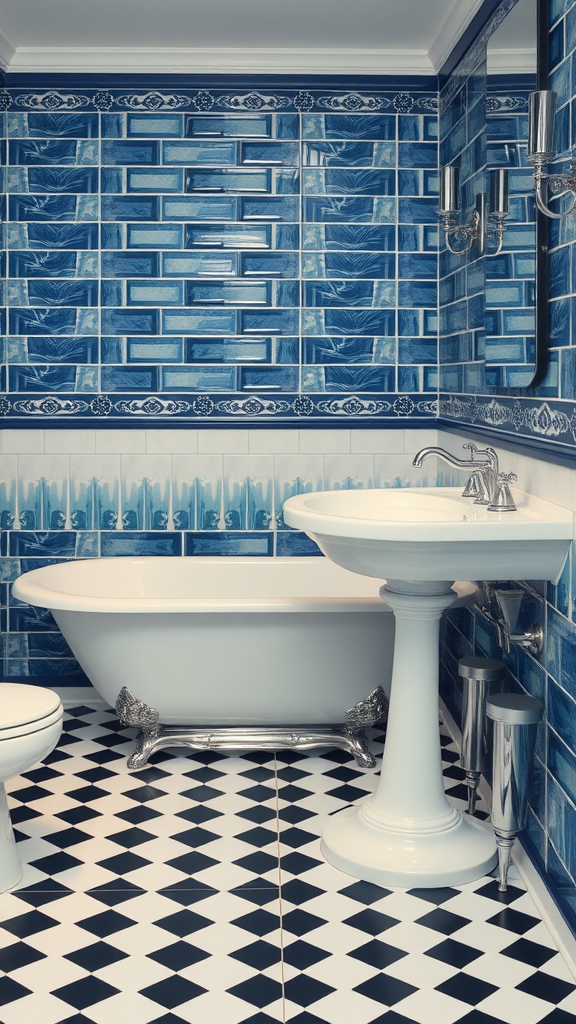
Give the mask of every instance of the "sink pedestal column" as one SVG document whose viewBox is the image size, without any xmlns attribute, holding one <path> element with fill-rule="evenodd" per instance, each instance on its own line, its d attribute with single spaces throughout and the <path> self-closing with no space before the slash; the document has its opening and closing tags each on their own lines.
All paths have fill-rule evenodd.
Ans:
<svg viewBox="0 0 576 1024">
<path fill-rule="evenodd" d="M 358 878 L 386 885 L 430 887 L 464 883 L 488 873 L 496 865 L 496 847 L 492 830 L 475 819 L 463 815 L 447 801 L 443 785 L 438 720 L 438 693 L 439 627 L 441 615 L 457 598 L 449 582 L 406 582 L 390 580 L 379 592 L 395 613 L 396 633 L 388 725 L 380 780 L 376 792 L 357 808 L 349 808 L 329 818 L 323 831 L 322 850 L 328 861 L 336 867 Z"/>
</svg>

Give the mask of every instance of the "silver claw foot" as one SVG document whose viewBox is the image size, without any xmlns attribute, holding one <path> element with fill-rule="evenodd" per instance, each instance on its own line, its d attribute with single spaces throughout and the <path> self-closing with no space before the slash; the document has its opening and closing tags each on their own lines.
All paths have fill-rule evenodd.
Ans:
<svg viewBox="0 0 576 1024">
<path fill-rule="evenodd" d="M 344 734 L 348 737 L 350 749 L 360 767 L 374 767 L 376 762 L 368 748 L 368 742 L 364 730 L 378 722 L 386 722 L 389 702 L 381 686 L 377 686 L 365 699 L 360 701 L 345 713 L 348 719 L 343 729 Z"/>
<path fill-rule="evenodd" d="M 362 729 L 357 733 L 353 733 L 347 729 L 346 733 L 348 741 L 348 749 L 355 759 L 358 765 L 362 767 L 375 767 L 376 761 L 368 747 L 368 741 Z"/>
<path fill-rule="evenodd" d="M 140 729 L 137 739 L 136 748 L 128 760 L 128 767 L 132 769 L 143 767 L 148 761 L 150 755 L 155 747 L 155 741 L 159 735 L 160 729 L 158 722 L 159 715 L 157 711 L 135 697 L 127 687 L 123 687 L 119 694 L 115 704 L 115 710 L 122 725 Z"/>
<path fill-rule="evenodd" d="M 377 686 L 365 699 L 360 701 L 346 712 L 348 721 L 345 727 L 346 731 L 354 732 L 373 725 L 381 721 L 386 722 L 389 702 L 381 686 Z"/>
<path fill-rule="evenodd" d="M 157 738 L 156 734 L 152 737 L 148 734 L 142 731 L 137 737 L 135 749 L 128 759 L 127 763 L 129 769 L 138 769 L 142 768 L 148 763 L 149 757 L 156 747 L 154 740 Z"/>
</svg>

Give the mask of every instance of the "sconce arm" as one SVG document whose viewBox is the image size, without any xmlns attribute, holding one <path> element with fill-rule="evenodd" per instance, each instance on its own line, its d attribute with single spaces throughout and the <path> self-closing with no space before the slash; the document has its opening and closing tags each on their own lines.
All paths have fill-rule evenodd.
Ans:
<svg viewBox="0 0 576 1024">
<path fill-rule="evenodd" d="M 572 163 L 569 175 L 560 174 L 550 175 L 543 170 L 543 163 L 534 161 L 535 199 L 537 207 L 543 214 L 552 219 L 562 219 L 571 213 L 576 209 L 576 166 Z M 557 199 L 571 192 L 573 198 L 572 202 L 568 208 L 560 212 L 555 212 L 549 208 L 544 192 L 549 193 L 557 193 L 552 197 Z"/>
</svg>

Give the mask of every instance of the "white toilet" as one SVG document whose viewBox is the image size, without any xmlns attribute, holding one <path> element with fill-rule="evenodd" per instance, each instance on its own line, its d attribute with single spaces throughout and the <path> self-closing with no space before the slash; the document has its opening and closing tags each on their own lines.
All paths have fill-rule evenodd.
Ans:
<svg viewBox="0 0 576 1024">
<path fill-rule="evenodd" d="M 48 755 L 56 745 L 61 734 L 63 710 L 59 696 L 53 690 L 26 684 L 0 683 L 0 893 L 14 886 L 22 876 L 23 870 L 17 850 L 8 809 L 4 783 L 9 779 L 30 769 Z"/>
</svg>

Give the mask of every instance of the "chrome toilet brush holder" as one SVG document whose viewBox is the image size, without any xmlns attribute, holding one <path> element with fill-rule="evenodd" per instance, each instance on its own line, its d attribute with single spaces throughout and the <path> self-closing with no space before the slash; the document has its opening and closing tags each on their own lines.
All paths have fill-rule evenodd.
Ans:
<svg viewBox="0 0 576 1024">
<path fill-rule="evenodd" d="M 466 784 L 468 788 L 468 804 L 467 813 L 471 816 L 475 815 L 478 786 L 481 774 L 487 771 L 491 764 L 491 750 L 486 711 L 486 702 L 489 697 L 500 690 L 505 672 L 505 665 L 500 661 L 482 657 L 467 657 L 459 660 L 458 673 L 462 680 L 463 690 L 461 763 L 466 775 Z"/>
<path fill-rule="evenodd" d="M 493 724 L 492 805 L 492 825 L 496 839 L 498 854 L 498 889 L 502 892 L 507 891 L 507 876 L 511 858 L 511 852 L 516 836 L 526 826 L 529 785 L 538 724 L 542 716 L 542 702 L 525 694 L 506 693 L 494 695 L 487 700 L 486 711 Z"/>
</svg>

